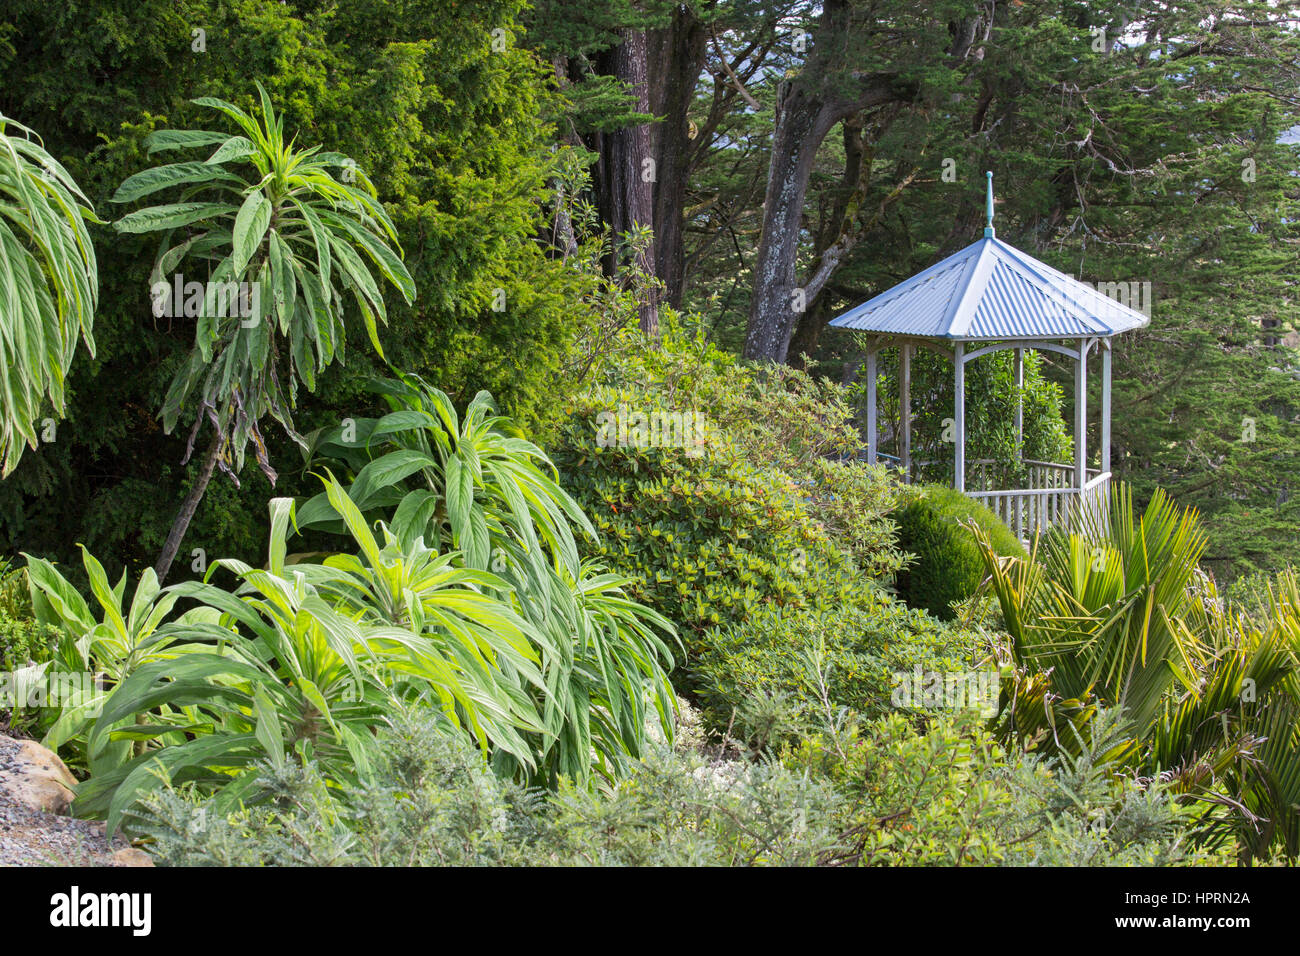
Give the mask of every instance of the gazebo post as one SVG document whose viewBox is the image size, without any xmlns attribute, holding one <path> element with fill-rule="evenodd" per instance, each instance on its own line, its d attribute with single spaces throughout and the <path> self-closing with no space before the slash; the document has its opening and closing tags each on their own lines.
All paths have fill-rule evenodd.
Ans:
<svg viewBox="0 0 1300 956">
<path fill-rule="evenodd" d="M 1107 339 L 1101 341 L 1102 366 L 1101 405 L 1100 468 L 1102 473 L 1110 473 L 1111 433 L 1111 370 L 1112 354 L 1111 341 Z"/>
<path fill-rule="evenodd" d="M 1086 473 L 1086 461 L 1087 389 L 1086 389 L 1088 342 L 1087 338 L 1080 338 L 1075 375 L 1075 407 L 1074 411 L 1075 425 L 1074 431 L 1075 449 L 1075 487 L 1080 493 L 1087 482 Z"/>
<path fill-rule="evenodd" d="M 904 341 L 900 346 L 899 362 L 900 414 L 900 457 L 905 482 L 910 482 L 911 474 L 911 412 L 910 395 L 911 373 L 911 345 Z"/>
<path fill-rule="evenodd" d="M 868 442 L 867 460 L 870 465 L 877 464 L 878 429 L 877 418 L 877 340 L 873 340 L 868 344 L 865 362 L 867 380 L 866 384 L 867 394 L 867 421 L 866 426 Z"/>
<path fill-rule="evenodd" d="M 954 457 L 954 488 L 961 493 L 965 491 L 965 348 L 964 343 L 957 342 L 954 351 L 954 440 L 955 444 Z"/>
<path fill-rule="evenodd" d="M 1017 347 L 1015 351 L 1016 409 L 1015 418 L 1015 432 L 1017 448 L 1021 463 L 1023 463 L 1024 458 L 1023 399 L 1024 377 L 1024 349 Z"/>
</svg>

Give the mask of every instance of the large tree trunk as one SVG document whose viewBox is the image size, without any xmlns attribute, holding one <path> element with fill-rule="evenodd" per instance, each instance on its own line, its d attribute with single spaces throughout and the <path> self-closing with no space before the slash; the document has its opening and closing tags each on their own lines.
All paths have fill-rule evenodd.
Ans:
<svg viewBox="0 0 1300 956">
<path fill-rule="evenodd" d="M 654 180 L 657 174 L 651 143 L 650 125 L 643 123 L 600 135 L 597 192 L 599 211 L 616 236 L 644 227 L 654 227 Z M 647 36 L 644 30 L 623 29 L 619 31 L 622 41 L 600 55 L 601 71 L 626 83 L 636 98 L 635 110 L 641 113 L 650 113 L 647 68 Z M 639 305 L 639 323 L 642 330 L 651 335 L 658 335 L 658 298 L 651 292 Z M 639 254 L 638 264 L 649 276 L 657 275 L 654 244 L 652 243 Z M 617 270 L 617 262 L 608 260 L 607 268 L 611 275 Z"/>
<path fill-rule="evenodd" d="M 223 441 L 221 433 L 217 432 L 203 462 L 199 475 L 183 502 L 170 530 L 161 554 L 154 568 L 160 585 L 166 579 L 184 536 L 211 479 L 219 457 Z"/>
<path fill-rule="evenodd" d="M 570 197 L 565 194 L 565 184 L 557 177 L 553 177 L 548 184 L 555 197 L 555 209 L 550 221 L 539 227 L 539 239 L 552 257 L 565 259 L 577 253 L 578 243 L 570 214 Z M 563 93 L 570 85 L 568 57 L 556 53 L 551 62 L 557 86 Z M 567 146 L 580 148 L 582 141 L 571 123 L 564 122 L 559 131 L 560 141 Z"/>
<path fill-rule="evenodd" d="M 872 150 L 866 149 L 863 124 L 859 117 L 845 119 L 842 125 L 842 136 L 845 153 L 845 167 L 832 209 L 817 238 L 816 263 L 809 285 L 816 283 L 816 288 L 805 288 L 805 312 L 799 317 L 789 350 L 792 363 L 802 365 L 801 355 L 814 356 L 822 329 L 830 318 L 820 294 L 834 269 L 847 251 L 846 237 L 851 237 L 856 210 L 860 208 L 869 181 Z"/>
<path fill-rule="evenodd" d="M 799 78 L 789 84 L 780 102 L 763 209 L 763 224 L 755 268 L 755 281 L 744 351 L 745 358 L 784 363 L 790 337 L 804 305 L 796 293 L 796 264 L 804 204 L 809 178 L 817 150 L 835 120 L 829 117 L 826 103 Z"/>
<path fill-rule="evenodd" d="M 818 52 L 825 47 L 819 38 L 800 75 L 790 81 L 779 101 L 763 211 L 763 227 L 754 269 L 755 279 L 744 352 L 745 358 L 785 363 L 792 331 L 807 304 L 824 283 L 842 255 L 838 253 L 823 276 L 820 269 L 813 296 L 796 284 L 796 269 L 800 240 L 801 222 L 810 175 L 817 152 L 826 135 L 838 123 L 868 109 L 909 99 L 916 91 L 899 87 L 896 77 L 889 74 L 862 75 L 842 73 L 833 78 L 827 76 L 829 53 Z M 833 37 L 844 29 L 845 4 L 826 1 L 818 36 Z"/>
<path fill-rule="evenodd" d="M 785 363 L 793 328 L 851 248 L 856 234 L 851 230 L 841 232 L 840 238 L 823 249 L 805 288 L 799 286 L 796 277 L 802 217 L 808 184 L 816 153 L 826 135 L 837 123 L 889 104 L 900 107 L 917 99 L 918 85 L 889 72 L 867 74 L 859 71 L 846 41 L 859 26 L 851 0 L 823 0 L 812 49 L 800 70 L 780 95 L 764 204 L 762 232 L 754 268 L 754 285 L 744 351 L 745 358 Z M 988 29 L 980 39 L 981 20 L 972 26 L 964 22 L 955 26 L 948 53 L 954 62 L 972 56 L 973 44 L 987 40 Z"/>
<path fill-rule="evenodd" d="M 707 30 L 691 5 L 678 4 L 669 27 L 651 32 L 651 56 L 648 64 L 651 113 L 664 119 L 653 127 L 652 142 L 656 164 L 654 191 L 655 263 L 665 287 L 665 297 L 673 307 L 680 307 L 685 287 L 684 214 L 691 156 L 694 148 L 690 134 L 689 109 L 694 99 L 698 79 L 706 61 Z"/>
</svg>

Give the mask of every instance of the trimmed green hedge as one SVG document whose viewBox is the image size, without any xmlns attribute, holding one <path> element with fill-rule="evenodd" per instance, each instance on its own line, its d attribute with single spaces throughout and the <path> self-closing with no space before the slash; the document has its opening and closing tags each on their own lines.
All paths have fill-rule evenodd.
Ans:
<svg viewBox="0 0 1300 956">
<path fill-rule="evenodd" d="M 1025 549 L 1013 532 L 986 507 L 956 490 L 941 486 L 928 485 L 917 488 L 918 494 L 893 516 L 899 530 L 899 549 L 916 555 L 914 562 L 897 575 L 896 584 L 898 592 L 911 607 L 927 609 L 941 619 L 950 620 L 955 616 L 951 606 L 953 602 L 966 600 L 975 592 L 983 576 L 984 568 L 974 537 L 962 522 L 973 521 L 985 531 L 998 555 L 1025 556 Z"/>
</svg>

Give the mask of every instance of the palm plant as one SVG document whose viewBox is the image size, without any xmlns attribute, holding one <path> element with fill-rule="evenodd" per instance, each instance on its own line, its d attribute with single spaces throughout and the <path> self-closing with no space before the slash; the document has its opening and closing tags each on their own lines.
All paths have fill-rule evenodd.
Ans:
<svg viewBox="0 0 1300 956">
<path fill-rule="evenodd" d="M 1223 702 L 1217 710 L 1182 721 L 1183 734 L 1207 726 L 1212 719 L 1227 722 L 1255 740 L 1253 759 L 1233 768 L 1246 820 L 1234 819 L 1231 831 L 1243 846 L 1246 857 L 1263 857 L 1276 845 L 1292 861 L 1300 855 L 1300 584 L 1293 570 L 1280 574 L 1268 592 L 1270 612 L 1264 626 L 1234 615 L 1220 614 L 1243 639 L 1216 641 L 1216 656 L 1224 659 L 1222 688 L 1214 687 L 1202 696 L 1209 700 L 1217 690 Z"/>
<path fill-rule="evenodd" d="M 983 552 L 993 589 L 1003 610 L 1015 660 L 1043 671 L 1051 667 L 1054 691 L 1075 699 L 1094 691 L 1105 703 L 1121 706 L 1140 727 L 1149 727 L 1159 710 L 1162 695 L 1174 678 L 1168 666 L 1173 661 L 1189 667 L 1191 648 L 1186 631 L 1174 622 L 1188 603 L 1198 562 L 1207 542 L 1194 511 L 1180 510 L 1159 490 L 1140 518 L 1135 517 L 1130 490 L 1120 485 L 1113 495 L 1111 508 L 1078 510 L 1070 533 L 1047 533 L 1030 561 L 1000 561 L 987 550 Z"/>
<path fill-rule="evenodd" d="M 43 400 L 48 397 L 58 415 L 64 413 L 65 381 L 80 336 L 93 356 L 92 326 L 98 295 L 96 258 L 85 222 L 98 222 L 90 204 L 66 169 L 45 150 L 33 130 L 0 113 L 0 384 L 0 457 L 4 458 L 1 474 L 6 475 L 18 464 L 25 443 L 34 448 L 39 438 L 35 427 Z"/>
<path fill-rule="evenodd" d="M 1214 839 L 1233 833 L 1252 855 L 1263 852 L 1276 837 L 1291 855 L 1300 850 L 1300 766 L 1300 681 L 1300 596 L 1287 591 L 1274 603 L 1272 619 L 1264 628 L 1223 606 L 1213 582 L 1196 567 L 1206 542 L 1194 510 L 1179 510 L 1159 491 L 1141 517 L 1136 517 L 1129 488 L 1114 488 L 1108 508 L 1076 510 L 1069 529 L 1048 531 L 1028 558 L 999 558 L 979 528 L 973 529 L 1008 631 L 1009 680 L 1004 683 L 1003 734 L 1052 750 L 1077 753 L 1100 706 L 1117 709 L 1130 735 L 1107 753 L 1108 761 L 1140 773 L 1159 774 L 1178 792 L 1206 802 L 1206 832 Z"/>
<path fill-rule="evenodd" d="M 261 120 L 222 100 L 206 97 L 193 101 L 231 118 L 241 133 L 165 129 L 145 139 L 149 152 L 217 147 L 206 159 L 160 165 L 128 177 L 115 192 L 114 202 L 129 202 L 180 186 L 179 201 L 140 209 L 113 223 L 120 233 L 162 233 L 150 281 L 156 295 L 166 295 L 173 272 L 184 262 L 202 263 L 206 283 L 192 351 L 172 381 L 161 411 L 165 430 L 170 434 L 193 396 L 198 402 L 184 461 L 188 461 L 205 419 L 214 432 L 195 484 L 183 502 L 155 568 L 163 581 L 216 467 L 237 480 L 250 441 L 262 470 L 273 483 L 277 477 L 266 455 L 259 422 L 268 414 L 302 444 L 291 420 L 299 382 L 314 391 L 317 372 L 345 355 L 344 293 L 349 291 L 376 351 L 382 356 L 376 321 L 386 321 L 386 306 L 371 267 L 396 287 L 409 305 L 415 299 L 415 286 L 401 259 L 395 229 L 368 178 L 348 156 L 315 148 L 299 149 L 288 139 L 265 90 L 259 85 Z M 239 291 L 238 308 L 231 307 L 231 290 Z"/>
</svg>

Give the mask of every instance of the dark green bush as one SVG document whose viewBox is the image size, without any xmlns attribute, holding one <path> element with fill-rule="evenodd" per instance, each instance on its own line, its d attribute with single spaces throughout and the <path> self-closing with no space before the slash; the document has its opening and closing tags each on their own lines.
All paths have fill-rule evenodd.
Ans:
<svg viewBox="0 0 1300 956">
<path fill-rule="evenodd" d="M 893 516 L 899 531 L 899 548 L 916 556 L 914 562 L 896 577 L 897 591 L 911 607 L 925 609 L 945 620 L 953 619 L 952 603 L 966 600 L 976 591 L 984 573 L 984 565 L 972 534 L 961 524 L 972 520 L 987 533 L 997 554 L 1024 556 L 1026 551 L 1013 533 L 986 507 L 952 488 L 929 485 L 918 488 L 915 497 Z"/>
</svg>

